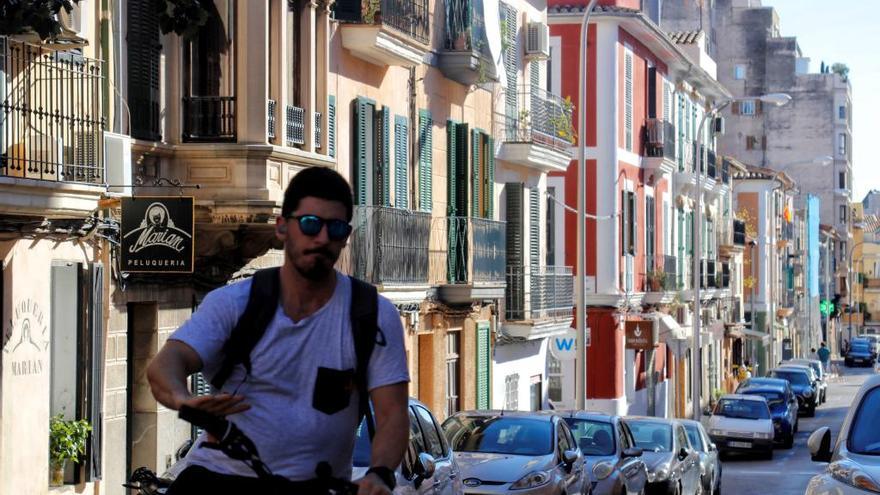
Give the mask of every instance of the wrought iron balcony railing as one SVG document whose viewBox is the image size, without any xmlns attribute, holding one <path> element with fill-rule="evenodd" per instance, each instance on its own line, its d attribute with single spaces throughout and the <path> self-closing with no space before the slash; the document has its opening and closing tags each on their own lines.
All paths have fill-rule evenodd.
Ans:
<svg viewBox="0 0 880 495">
<path fill-rule="evenodd" d="M 429 251 L 429 240 L 431 225 L 430 213 L 380 206 L 355 206 L 352 224 L 354 228 L 349 245 L 350 273 L 373 284 L 389 286 L 428 285 Z"/>
<path fill-rule="evenodd" d="M 446 217 L 446 232 L 448 237 L 447 264 L 447 284 L 488 284 L 505 282 L 505 256 L 506 252 L 505 223 L 488 219 L 471 217 Z"/>
<path fill-rule="evenodd" d="M 676 158 L 676 131 L 675 126 L 671 123 L 662 119 L 652 118 L 646 120 L 647 151 L 647 156 L 652 157 L 662 157 L 674 161 Z"/>
<path fill-rule="evenodd" d="M 361 0 L 336 0 L 334 10 L 336 20 L 365 24 L 380 24 L 398 31 L 423 44 L 428 44 L 430 17 L 427 0 L 373 0 L 365 2 Z"/>
<path fill-rule="evenodd" d="M 559 151 L 567 151 L 574 141 L 574 136 L 571 107 L 562 98 L 543 89 L 524 84 L 518 90 L 518 106 L 516 115 L 509 115 L 499 114 L 500 141 L 508 143 L 520 143 L 541 144 Z"/>
<path fill-rule="evenodd" d="M 41 180 L 99 184 L 105 184 L 103 132 L 105 128 L 102 103 L 104 95 L 103 84 L 102 61 L 84 57 L 74 52 L 56 52 L 47 50 L 43 47 L 0 37 L 0 83 L 3 87 L 0 104 L 0 175 Z"/>
<path fill-rule="evenodd" d="M 288 147 L 292 147 L 296 145 L 303 145 L 305 142 L 305 114 L 304 109 L 291 105 L 286 105 L 285 116 L 286 125 L 285 142 Z"/>
<path fill-rule="evenodd" d="M 236 100 L 235 96 L 185 96 L 183 100 L 184 127 L 182 139 L 186 142 L 234 142 L 236 138 L 236 114 L 235 110 Z"/>
<path fill-rule="evenodd" d="M 274 140 L 276 136 L 276 124 L 277 120 L 276 113 L 276 109 L 277 105 L 275 100 L 269 99 L 267 102 L 267 135 L 270 140 Z"/>
<path fill-rule="evenodd" d="M 506 319 L 513 321 L 519 321 L 569 317 L 573 314 L 574 296 L 574 282 L 571 268 L 562 266 L 540 266 L 536 267 L 508 266 L 507 271 L 506 306 Z"/>
</svg>

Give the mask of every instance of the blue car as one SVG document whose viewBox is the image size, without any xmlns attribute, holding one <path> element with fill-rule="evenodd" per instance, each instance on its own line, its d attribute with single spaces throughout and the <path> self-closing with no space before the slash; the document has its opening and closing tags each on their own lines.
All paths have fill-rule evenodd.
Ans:
<svg viewBox="0 0 880 495">
<path fill-rule="evenodd" d="M 851 367 L 857 364 L 865 366 L 873 366 L 876 356 L 873 351 L 873 346 L 867 340 L 859 339 L 853 339 L 848 352 L 845 357 L 845 364 L 847 367 Z"/>
<path fill-rule="evenodd" d="M 798 408 L 800 412 L 804 412 L 807 417 L 814 417 L 816 409 L 819 403 L 819 396 L 816 384 L 813 383 L 809 374 L 806 370 L 800 370 L 792 368 L 778 368 L 770 371 L 769 378 L 783 379 L 789 382 L 792 390 L 796 396 L 798 403 Z"/>
<path fill-rule="evenodd" d="M 756 395 L 766 398 L 769 407 L 774 428 L 774 442 L 783 444 L 786 449 L 792 448 L 798 425 L 798 404 L 797 399 L 791 392 L 790 388 L 777 385 L 759 385 L 758 384 L 739 389 L 736 393 L 746 395 Z"/>
</svg>

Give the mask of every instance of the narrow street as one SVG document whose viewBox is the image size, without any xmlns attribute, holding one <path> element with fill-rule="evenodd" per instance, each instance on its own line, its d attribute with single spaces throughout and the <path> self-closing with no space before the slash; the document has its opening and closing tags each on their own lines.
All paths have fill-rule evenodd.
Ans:
<svg viewBox="0 0 880 495">
<path fill-rule="evenodd" d="M 800 417 L 800 424 L 794 447 L 790 450 L 780 449 L 775 451 L 774 459 L 770 461 L 759 460 L 747 457 L 733 457 L 725 459 L 723 466 L 722 492 L 726 494 L 753 494 L 802 495 L 811 477 L 825 469 L 825 464 L 811 462 L 807 444 L 807 440 L 813 431 L 822 426 L 830 426 L 835 439 L 856 392 L 867 377 L 875 372 L 870 368 L 846 368 L 841 365 L 841 376 L 833 379 L 829 382 L 828 401 L 819 408 L 814 418 Z"/>
</svg>

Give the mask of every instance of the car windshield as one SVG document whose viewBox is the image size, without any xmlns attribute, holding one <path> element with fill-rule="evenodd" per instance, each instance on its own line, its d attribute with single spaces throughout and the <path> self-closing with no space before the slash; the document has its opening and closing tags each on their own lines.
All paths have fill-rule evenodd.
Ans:
<svg viewBox="0 0 880 495">
<path fill-rule="evenodd" d="M 778 392 L 766 391 L 744 391 L 743 394 L 752 395 L 763 397 L 767 400 L 769 408 L 773 408 L 784 404 L 784 399 L 782 394 Z"/>
<path fill-rule="evenodd" d="M 548 455 L 553 451 L 552 432 L 552 425 L 549 421 L 524 418 L 493 416 L 455 416 L 444 422 L 443 428 L 453 451 L 460 452 L 477 452 L 533 456 Z"/>
<path fill-rule="evenodd" d="M 686 424 L 685 429 L 691 444 L 695 449 L 701 452 L 706 452 L 702 441 L 702 437 L 697 426 L 693 424 Z"/>
<path fill-rule="evenodd" d="M 574 418 L 566 418 L 565 420 L 577 441 L 582 453 L 586 456 L 609 456 L 614 454 L 615 450 L 615 437 L 613 425 L 607 422 Z"/>
<path fill-rule="evenodd" d="M 869 348 L 867 343 L 854 343 L 851 348 L 852 351 L 861 352 L 865 353 L 869 352 Z"/>
<path fill-rule="evenodd" d="M 714 415 L 730 418 L 755 420 L 770 419 L 770 415 L 767 405 L 762 402 L 754 400 L 732 399 L 721 399 L 715 409 Z"/>
<path fill-rule="evenodd" d="M 865 395 L 854 417 L 848 440 L 848 449 L 856 454 L 871 455 L 880 455 L 880 429 L 876 424 L 877 418 L 880 417 L 880 387 L 876 387 Z"/>
<path fill-rule="evenodd" d="M 672 429 L 671 425 L 659 422 L 645 421 L 629 421 L 628 424 L 635 440 L 636 446 L 646 451 L 657 452 L 669 452 L 672 448 Z"/>
<path fill-rule="evenodd" d="M 784 379 L 788 381 L 794 385 L 810 385 L 809 376 L 804 372 L 780 370 L 775 370 L 771 372 L 774 378 L 779 378 Z"/>
</svg>

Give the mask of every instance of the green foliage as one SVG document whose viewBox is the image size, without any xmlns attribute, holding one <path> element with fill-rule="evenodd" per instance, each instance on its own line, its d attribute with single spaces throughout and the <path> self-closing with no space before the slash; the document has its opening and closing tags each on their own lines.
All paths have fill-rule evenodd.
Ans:
<svg viewBox="0 0 880 495">
<path fill-rule="evenodd" d="M 154 0 L 160 29 L 164 35 L 173 32 L 183 37 L 189 37 L 197 33 L 199 29 L 207 22 L 209 14 L 205 7 L 202 5 L 202 1 L 210 1 L 208 0 Z"/>
<path fill-rule="evenodd" d="M 64 420 L 63 415 L 59 414 L 52 417 L 50 423 L 50 460 L 56 464 L 60 464 L 68 460 L 75 462 L 80 462 L 81 456 L 85 454 L 86 442 L 92 429 L 89 423 L 85 420 Z"/>
<path fill-rule="evenodd" d="M 573 126 L 573 103 L 568 95 L 562 102 L 562 112 L 557 115 L 550 116 L 551 123 L 556 131 L 557 137 L 568 141 L 573 144 L 577 144 L 577 136 Z"/>
<path fill-rule="evenodd" d="M 846 64 L 840 63 L 834 63 L 831 68 L 831 71 L 841 76 L 844 81 L 848 81 L 849 73 L 850 69 Z"/>
<path fill-rule="evenodd" d="M 363 0 L 361 8 L 362 12 L 362 21 L 366 24 L 374 24 L 376 21 L 376 14 L 379 13 L 380 7 L 379 0 Z"/>
<path fill-rule="evenodd" d="M 61 33 L 61 24 L 58 20 L 57 14 L 63 9 L 68 14 L 80 0 L 0 0 L 0 35 L 16 35 L 34 32 L 44 41 L 55 37 Z"/>
</svg>

